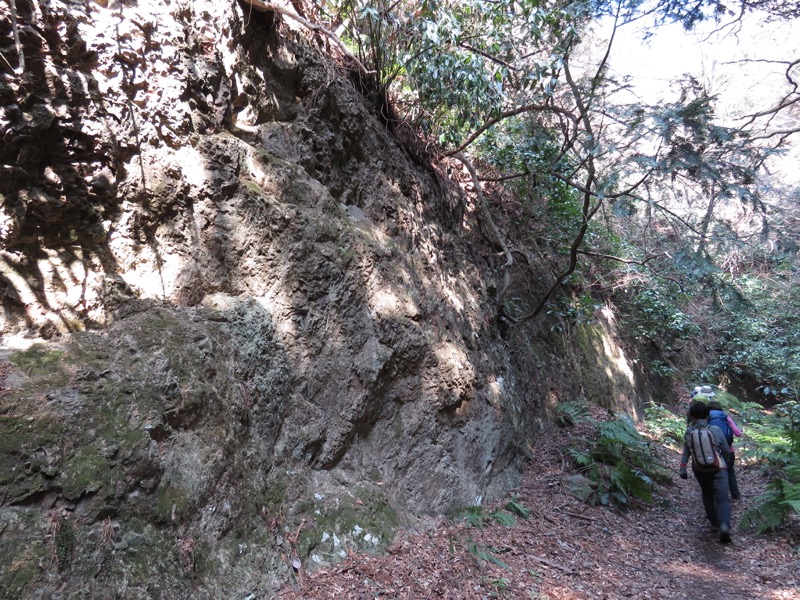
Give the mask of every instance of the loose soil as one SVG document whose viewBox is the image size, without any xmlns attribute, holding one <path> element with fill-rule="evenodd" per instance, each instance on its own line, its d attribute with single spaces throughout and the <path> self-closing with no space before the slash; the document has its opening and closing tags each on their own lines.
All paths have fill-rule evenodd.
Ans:
<svg viewBox="0 0 800 600">
<path fill-rule="evenodd" d="M 564 448 L 576 433 L 574 429 L 556 429 L 537 438 L 533 450 L 533 457 L 519 488 L 513 491 L 519 503 L 532 510 L 529 516 L 508 527 L 489 520 L 481 527 L 443 519 L 430 529 L 400 533 L 385 555 L 352 554 L 335 566 L 308 572 L 301 566 L 294 582 L 275 597 L 282 600 L 395 598 L 400 599 L 442 598 L 456 600 L 495 598 L 523 598 L 557 600 L 645 598 L 698 600 L 722 597 L 753 600 L 800 600 L 800 528 L 797 523 L 781 531 L 762 535 L 738 530 L 736 521 L 769 483 L 762 467 L 744 464 L 738 471 L 742 499 L 733 504 L 733 543 L 723 546 L 704 518 L 698 485 L 691 476 L 686 482 L 677 477 L 679 450 L 659 447 L 663 460 L 676 474 L 673 483 L 661 488 L 655 504 L 620 510 L 584 504 L 566 493 L 561 481 L 572 472 L 564 457 Z M 507 503 L 508 498 L 484 509 L 486 515 Z"/>
</svg>

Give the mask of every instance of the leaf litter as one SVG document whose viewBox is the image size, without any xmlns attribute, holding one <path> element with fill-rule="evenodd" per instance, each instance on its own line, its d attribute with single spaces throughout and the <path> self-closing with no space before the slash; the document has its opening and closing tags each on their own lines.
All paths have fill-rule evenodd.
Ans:
<svg viewBox="0 0 800 600">
<path fill-rule="evenodd" d="M 742 498 L 733 504 L 733 543 L 723 546 L 704 518 L 699 488 L 691 476 L 686 482 L 677 478 L 678 451 L 661 446 L 657 448 L 664 462 L 675 474 L 672 482 L 660 488 L 652 505 L 635 504 L 626 509 L 587 505 L 567 493 L 561 481 L 573 473 L 564 457 L 566 447 L 582 425 L 572 428 L 555 428 L 538 436 L 531 448 L 532 457 L 517 489 L 498 502 L 482 507 L 483 525 L 471 527 L 469 521 L 441 518 L 423 530 L 400 531 L 385 554 L 351 553 L 337 565 L 307 572 L 283 587 L 275 597 L 282 600 L 337 599 L 415 599 L 480 600 L 492 598 L 565 600 L 646 598 L 655 600 L 737 598 L 752 600 L 800 600 L 800 524 L 797 519 L 777 532 L 760 534 L 736 529 L 736 520 L 765 489 L 769 478 L 758 465 L 742 465 L 737 469 Z M 515 517 L 512 525 L 508 519 L 491 519 L 492 512 L 504 510 Z"/>
</svg>

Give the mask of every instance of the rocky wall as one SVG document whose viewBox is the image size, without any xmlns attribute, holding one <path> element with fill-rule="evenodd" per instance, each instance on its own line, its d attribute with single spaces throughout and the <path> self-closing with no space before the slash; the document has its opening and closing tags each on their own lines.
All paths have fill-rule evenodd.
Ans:
<svg viewBox="0 0 800 600">
<path fill-rule="evenodd" d="M 579 337 L 538 325 L 503 339 L 494 326 L 491 294 L 499 259 L 474 229 L 474 216 L 461 194 L 400 147 L 350 82 L 350 66 L 325 39 L 295 28 L 285 19 L 232 2 L 148 0 L 119 2 L 15 1 L 16 17 L 0 12 L 0 288 L 3 308 L 0 413 L 0 588 L 7 597 L 116 597 L 258 598 L 294 575 L 294 564 L 324 564 L 354 546 L 380 549 L 396 526 L 499 495 L 518 480 L 528 441 L 556 403 L 608 389 L 615 407 L 636 406 L 636 389 L 616 351 L 603 346 L 614 330 Z"/>
</svg>

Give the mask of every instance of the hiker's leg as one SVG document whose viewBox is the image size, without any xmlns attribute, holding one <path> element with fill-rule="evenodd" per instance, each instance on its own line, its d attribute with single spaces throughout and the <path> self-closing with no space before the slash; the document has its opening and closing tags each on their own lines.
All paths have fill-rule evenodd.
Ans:
<svg viewBox="0 0 800 600">
<path fill-rule="evenodd" d="M 738 500 L 740 496 L 735 470 L 735 452 L 731 451 L 730 454 L 730 458 L 728 467 L 728 471 L 729 487 L 731 496 L 734 500 Z"/>
<path fill-rule="evenodd" d="M 713 491 L 716 508 L 716 514 L 718 521 L 717 525 L 722 529 L 724 524 L 729 532 L 730 528 L 731 506 L 729 496 L 729 483 L 727 470 L 721 469 L 713 476 Z"/>
<path fill-rule="evenodd" d="M 712 526 L 718 526 L 718 519 L 716 502 L 715 497 L 714 478 L 714 474 L 708 473 L 702 473 L 694 471 L 695 476 L 701 489 L 702 499 L 706 515 Z"/>
</svg>

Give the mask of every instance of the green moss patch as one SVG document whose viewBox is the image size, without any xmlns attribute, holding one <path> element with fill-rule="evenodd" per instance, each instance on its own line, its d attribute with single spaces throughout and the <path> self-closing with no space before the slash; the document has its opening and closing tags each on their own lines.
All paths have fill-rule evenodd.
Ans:
<svg viewBox="0 0 800 600">
<path fill-rule="evenodd" d="M 31 542 L 14 546 L 0 544 L 0 598 L 14 599 L 26 597 L 43 573 L 42 565 L 46 563 L 47 552 L 44 544 L 40 541 Z"/>
<path fill-rule="evenodd" d="M 60 370 L 66 356 L 65 352 L 58 350 L 54 350 L 43 344 L 35 344 L 26 350 L 12 353 L 10 357 L 10 362 L 17 367 L 32 376 L 52 374 L 55 371 Z"/>
<path fill-rule="evenodd" d="M 324 558 L 334 559 L 343 548 L 370 550 L 376 550 L 391 542 L 399 522 L 397 514 L 389 504 L 382 490 L 364 487 L 357 490 L 353 496 L 338 495 L 334 496 L 316 495 L 313 501 L 301 503 L 307 522 L 297 539 L 295 548 L 299 556 L 304 557 L 317 553 L 322 554 Z"/>
</svg>

